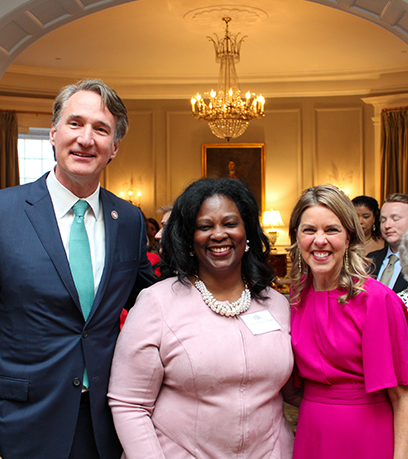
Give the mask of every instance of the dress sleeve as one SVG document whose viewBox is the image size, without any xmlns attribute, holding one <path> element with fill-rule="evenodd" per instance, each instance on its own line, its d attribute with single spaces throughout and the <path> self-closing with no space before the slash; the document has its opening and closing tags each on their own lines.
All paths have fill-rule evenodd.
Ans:
<svg viewBox="0 0 408 459">
<path fill-rule="evenodd" d="M 362 346 L 363 364 L 366 392 L 370 392 L 399 385 L 408 385 L 408 339 L 407 310 L 401 299 L 392 290 L 371 279 L 366 289 L 366 314 L 363 325 L 362 334 Z"/>
<path fill-rule="evenodd" d="M 118 338 L 113 359 L 109 386 L 108 397 L 116 430 L 124 451 L 123 459 L 164 459 L 165 457 L 155 432 L 151 417 L 163 380 L 164 371 L 159 352 L 162 333 L 162 319 L 160 301 L 151 289 L 146 289 L 140 293 L 135 305 L 130 311 L 124 326 Z"/>
</svg>

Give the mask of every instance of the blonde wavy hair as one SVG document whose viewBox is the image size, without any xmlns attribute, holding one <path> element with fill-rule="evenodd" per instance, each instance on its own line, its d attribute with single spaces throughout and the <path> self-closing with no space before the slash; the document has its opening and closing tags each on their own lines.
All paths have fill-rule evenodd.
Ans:
<svg viewBox="0 0 408 459">
<path fill-rule="evenodd" d="M 299 304 L 302 290 L 311 283 L 313 276 L 309 266 L 304 261 L 297 243 L 297 232 L 304 210 L 314 206 L 324 206 L 333 212 L 339 219 L 342 225 L 346 230 L 349 237 L 349 246 L 346 252 L 347 262 L 343 261 L 343 266 L 338 281 L 338 286 L 345 290 L 345 294 L 338 298 L 339 304 L 345 304 L 351 297 L 355 297 L 364 290 L 364 283 L 369 276 L 367 273 L 370 262 L 363 255 L 364 234 L 352 201 L 338 188 L 332 185 L 319 185 L 305 190 L 292 211 L 289 227 L 289 233 L 291 241 L 290 254 L 292 265 L 290 275 L 292 288 L 291 289 L 290 302 L 294 305 Z"/>
</svg>

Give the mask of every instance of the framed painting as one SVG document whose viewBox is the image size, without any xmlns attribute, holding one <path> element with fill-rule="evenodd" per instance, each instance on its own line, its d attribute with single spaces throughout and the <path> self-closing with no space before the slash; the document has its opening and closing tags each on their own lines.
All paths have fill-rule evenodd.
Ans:
<svg viewBox="0 0 408 459">
<path fill-rule="evenodd" d="M 252 191 L 258 203 L 261 213 L 264 209 L 265 181 L 265 143 L 244 143 L 242 144 L 234 143 L 232 144 L 202 144 L 202 173 L 204 177 L 212 177 L 216 178 L 227 177 L 238 179 L 244 182 Z"/>
</svg>

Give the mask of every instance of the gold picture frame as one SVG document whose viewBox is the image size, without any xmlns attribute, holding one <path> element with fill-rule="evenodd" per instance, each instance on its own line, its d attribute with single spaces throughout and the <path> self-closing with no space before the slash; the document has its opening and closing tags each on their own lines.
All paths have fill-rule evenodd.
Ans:
<svg viewBox="0 0 408 459">
<path fill-rule="evenodd" d="M 226 177 L 237 178 L 244 182 L 252 191 L 258 203 L 261 213 L 264 209 L 265 197 L 265 143 L 233 143 L 231 144 L 202 144 L 202 173 L 203 177 L 212 177 L 217 178 Z"/>
</svg>

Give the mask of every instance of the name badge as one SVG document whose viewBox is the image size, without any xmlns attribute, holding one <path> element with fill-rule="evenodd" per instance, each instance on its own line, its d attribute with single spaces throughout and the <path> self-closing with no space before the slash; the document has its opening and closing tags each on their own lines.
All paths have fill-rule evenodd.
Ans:
<svg viewBox="0 0 408 459">
<path fill-rule="evenodd" d="M 240 316 L 240 317 L 246 325 L 253 335 L 257 335 L 281 329 L 281 327 L 272 315 L 269 310 L 265 310 L 257 312 Z"/>
</svg>

